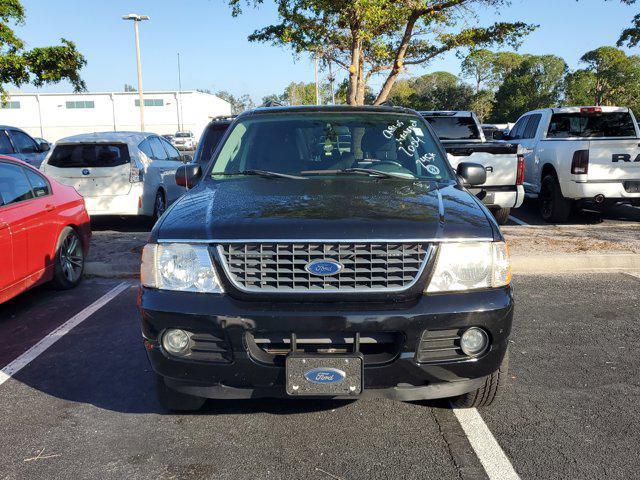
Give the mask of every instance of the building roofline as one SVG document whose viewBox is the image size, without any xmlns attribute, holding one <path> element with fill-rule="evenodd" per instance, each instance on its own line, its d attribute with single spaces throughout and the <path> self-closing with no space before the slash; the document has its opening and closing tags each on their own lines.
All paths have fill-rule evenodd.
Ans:
<svg viewBox="0 0 640 480">
<path fill-rule="evenodd" d="M 65 93 L 55 92 L 46 92 L 38 93 L 24 92 L 8 93 L 7 95 L 10 99 L 11 97 L 38 96 L 61 96 L 104 95 L 133 95 L 138 96 L 138 92 L 129 92 L 116 91 L 112 92 L 69 92 Z M 194 93 L 213 96 L 221 99 L 220 97 L 212 93 L 201 92 L 196 90 L 162 90 L 148 91 L 144 90 L 144 95 L 175 94 L 194 94 Z"/>
</svg>

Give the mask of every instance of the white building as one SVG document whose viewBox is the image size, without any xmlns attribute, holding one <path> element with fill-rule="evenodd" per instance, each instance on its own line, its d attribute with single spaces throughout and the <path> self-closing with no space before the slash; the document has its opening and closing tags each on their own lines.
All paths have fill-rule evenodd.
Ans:
<svg viewBox="0 0 640 480">
<path fill-rule="evenodd" d="M 75 134 L 108 131 L 140 131 L 139 101 L 137 92 L 113 92 L 111 93 L 84 93 L 72 94 L 42 93 L 38 94 L 22 93 L 10 94 L 6 102 L 0 106 L 0 124 L 19 127 L 35 137 L 41 137 L 51 142 Z M 182 130 L 191 130 L 197 139 L 208 122 L 214 117 L 231 114 L 231 104 L 214 95 L 195 91 L 150 91 L 144 93 L 145 131 L 161 134 L 167 134 Z"/>
</svg>

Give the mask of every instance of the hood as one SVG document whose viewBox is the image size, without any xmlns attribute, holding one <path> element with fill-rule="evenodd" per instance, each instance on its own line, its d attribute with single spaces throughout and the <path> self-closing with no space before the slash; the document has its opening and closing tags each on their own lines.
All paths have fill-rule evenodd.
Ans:
<svg viewBox="0 0 640 480">
<path fill-rule="evenodd" d="M 202 182 L 176 202 L 168 211 L 152 235 L 152 240 L 298 240 L 419 240 L 465 238 L 492 239 L 499 236 L 497 228 L 473 196 L 455 184 L 438 189 L 426 182 L 411 182 L 402 180 L 365 178 L 346 176 L 337 178 L 311 178 L 307 180 L 272 179 L 257 177 L 246 177 Z"/>
</svg>

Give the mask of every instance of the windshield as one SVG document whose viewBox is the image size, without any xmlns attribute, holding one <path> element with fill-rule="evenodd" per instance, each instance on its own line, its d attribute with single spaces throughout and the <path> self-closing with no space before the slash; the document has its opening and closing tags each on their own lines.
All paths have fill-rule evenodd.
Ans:
<svg viewBox="0 0 640 480">
<path fill-rule="evenodd" d="M 476 123 L 472 117 L 458 117 L 428 116 L 424 117 L 431 125 L 441 140 L 475 140 L 480 139 L 480 134 Z"/>
<path fill-rule="evenodd" d="M 636 137 L 636 132 L 630 112 L 583 112 L 577 113 L 556 113 L 552 116 L 547 134 L 547 138 L 589 137 L 587 138 L 602 137 Z"/>
<path fill-rule="evenodd" d="M 298 176 L 316 174 L 335 175 L 351 168 L 374 170 L 415 178 L 435 180 L 451 180 L 446 161 L 422 118 L 413 115 L 389 113 L 347 112 L 298 113 L 250 116 L 236 123 L 215 160 L 212 175 L 230 174 L 252 170 L 260 170 Z"/>
<path fill-rule="evenodd" d="M 175 136 L 175 137 L 180 138 L 188 138 L 192 136 L 193 134 L 189 132 L 177 132 Z"/>
</svg>

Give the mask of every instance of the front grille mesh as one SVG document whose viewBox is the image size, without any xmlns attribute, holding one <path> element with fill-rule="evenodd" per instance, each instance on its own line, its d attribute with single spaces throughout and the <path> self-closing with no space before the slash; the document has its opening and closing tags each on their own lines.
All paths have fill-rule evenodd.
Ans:
<svg viewBox="0 0 640 480">
<path fill-rule="evenodd" d="M 463 330 L 457 329 L 449 330 L 427 330 L 423 332 L 416 356 L 418 362 L 423 363 L 453 361 L 468 359 L 469 357 L 464 354 L 460 347 L 460 338 Z"/>
<path fill-rule="evenodd" d="M 225 272 L 230 281 L 241 290 L 255 292 L 345 292 L 392 291 L 403 290 L 410 287 L 421 273 L 429 246 L 417 243 L 248 243 L 219 245 L 218 251 L 223 260 Z M 344 266 L 339 273 L 331 276 L 316 276 L 306 271 L 305 266 L 315 260 L 333 260 Z"/>
</svg>

